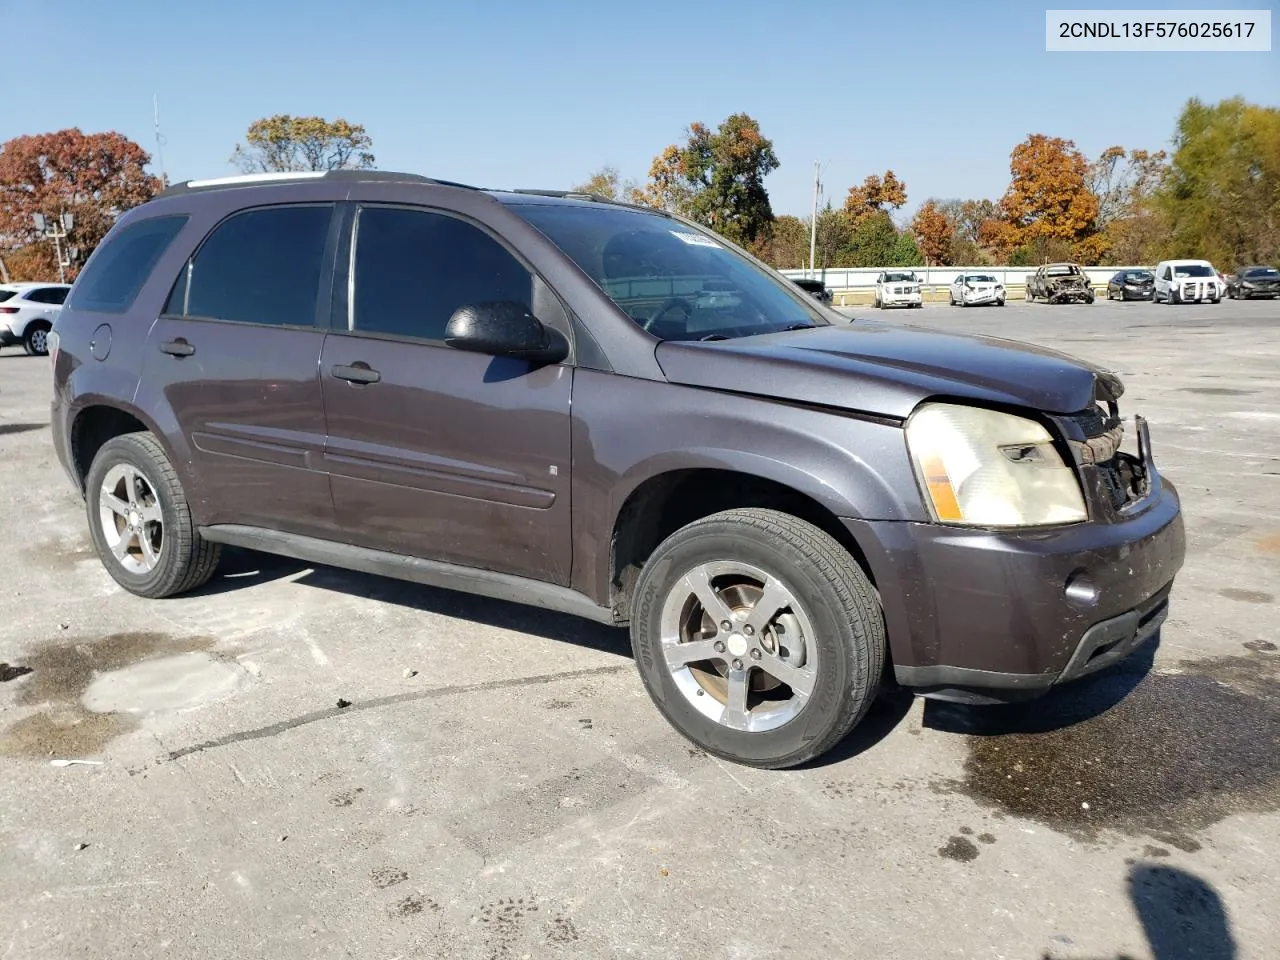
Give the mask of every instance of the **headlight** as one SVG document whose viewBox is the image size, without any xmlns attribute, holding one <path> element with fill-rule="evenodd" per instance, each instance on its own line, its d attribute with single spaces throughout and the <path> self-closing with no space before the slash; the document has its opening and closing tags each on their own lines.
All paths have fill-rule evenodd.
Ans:
<svg viewBox="0 0 1280 960">
<path fill-rule="evenodd" d="M 942 523 L 997 527 L 1021 527 L 1075 523 L 1088 519 L 1081 490 L 1073 470 L 1063 462 L 1048 431 L 1035 421 L 1000 412 L 948 403 L 929 403 L 917 409 L 908 422 L 905 434 L 916 472 L 935 519 Z"/>
</svg>

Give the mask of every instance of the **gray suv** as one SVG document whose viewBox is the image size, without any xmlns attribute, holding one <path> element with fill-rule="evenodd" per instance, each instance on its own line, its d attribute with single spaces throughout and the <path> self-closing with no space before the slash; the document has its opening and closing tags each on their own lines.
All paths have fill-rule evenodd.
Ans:
<svg viewBox="0 0 1280 960">
<path fill-rule="evenodd" d="M 986 703 L 1027 697 L 1115 662 L 1158 630 L 1185 547 L 1177 493 L 1155 468 L 1145 421 L 1134 419 L 1133 450 L 1121 451 L 1120 383 L 1113 375 L 1053 351 L 845 318 L 704 227 L 654 210 L 545 192 L 484 190 L 409 175 L 365 172 L 185 182 L 122 217 L 88 262 L 53 330 L 54 438 L 61 463 L 86 501 L 88 527 L 104 565 L 127 591 L 157 599 L 197 588 L 213 575 L 224 543 L 551 608 L 629 628 L 639 673 L 659 710 L 688 739 L 718 756 L 767 768 L 793 766 L 829 750 L 861 719 L 885 681 L 936 697 Z"/>
</svg>

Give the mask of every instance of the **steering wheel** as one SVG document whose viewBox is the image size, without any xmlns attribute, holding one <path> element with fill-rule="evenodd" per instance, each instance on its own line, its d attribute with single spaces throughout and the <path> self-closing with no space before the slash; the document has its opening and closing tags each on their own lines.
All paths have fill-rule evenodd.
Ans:
<svg viewBox="0 0 1280 960">
<path fill-rule="evenodd" d="M 679 297 L 670 297 L 660 305 L 658 309 L 641 325 L 646 332 L 651 332 L 653 327 L 657 325 L 668 313 L 677 308 L 682 309 L 686 315 L 686 321 L 692 313 L 692 308 L 688 301 Z"/>
</svg>

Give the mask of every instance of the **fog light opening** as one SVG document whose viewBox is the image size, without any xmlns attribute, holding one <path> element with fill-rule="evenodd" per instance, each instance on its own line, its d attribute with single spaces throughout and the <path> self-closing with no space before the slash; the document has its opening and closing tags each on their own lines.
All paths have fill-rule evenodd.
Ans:
<svg viewBox="0 0 1280 960">
<path fill-rule="evenodd" d="M 1068 600 L 1080 606 L 1093 606 L 1099 598 L 1099 589 L 1085 570 L 1074 571 L 1067 579 L 1064 588 L 1064 594 Z"/>
</svg>

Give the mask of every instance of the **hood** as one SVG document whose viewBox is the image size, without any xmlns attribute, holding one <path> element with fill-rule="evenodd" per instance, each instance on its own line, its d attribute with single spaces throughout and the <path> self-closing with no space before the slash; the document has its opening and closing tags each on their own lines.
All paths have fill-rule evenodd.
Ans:
<svg viewBox="0 0 1280 960">
<path fill-rule="evenodd" d="M 951 397 L 1026 407 L 1049 413 L 1073 413 L 1091 407 L 1096 399 L 1118 399 L 1124 388 L 1113 374 L 1059 352 L 1004 339 L 955 334 L 857 319 L 848 324 L 710 342 L 668 341 L 658 344 L 656 359 L 670 382 L 905 419 L 920 402 L 931 397 Z"/>
</svg>

